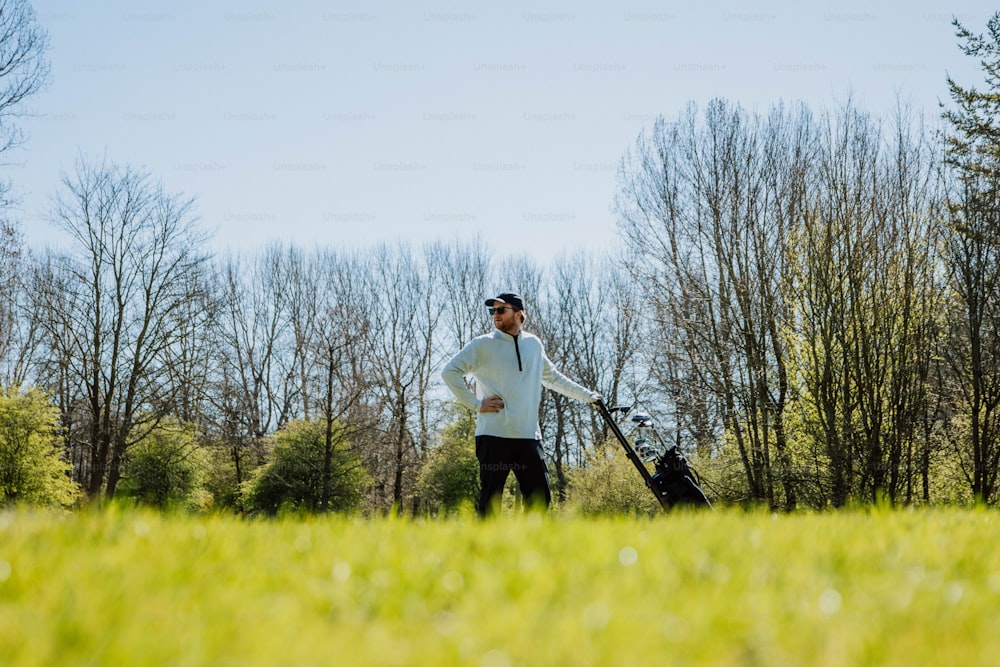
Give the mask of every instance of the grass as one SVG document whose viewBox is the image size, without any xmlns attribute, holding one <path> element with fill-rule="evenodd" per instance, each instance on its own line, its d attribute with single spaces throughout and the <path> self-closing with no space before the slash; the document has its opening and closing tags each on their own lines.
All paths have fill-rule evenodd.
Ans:
<svg viewBox="0 0 1000 667">
<path fill-rule="evenodd" d="M 228 517 L 163 516 L 155 513 L 110 511 L 61 516 L 24 510 L 0 514 L 0 663 L 14 665 L 768 665 L 988 665 L 1000 654 L 995 612 L 1000 608 L 1000 517 L 993 511 L 927 510 L 784 515 L 737 513 L 679 514 L 646 519 L 589 519 L 565 516 L 505 516 L 483 523 L 471 517 L 434 521 L 329 517 L 306 520 L 245 521 Z"/>
</svg>

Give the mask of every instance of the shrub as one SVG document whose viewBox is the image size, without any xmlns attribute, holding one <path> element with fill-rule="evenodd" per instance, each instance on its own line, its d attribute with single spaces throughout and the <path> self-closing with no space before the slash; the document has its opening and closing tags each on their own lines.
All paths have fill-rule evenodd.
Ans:
<svg viewBox="0 0 1000 667">
<path fill-rule="evenodd" d="M 617 442 L 605 442 L 597 445 L 585 455 L 585 465 L 569 473 L 569 494 L 567 504 L 568 509 L 590 515 L 641 514 L 654 514 L 660 511 L 660 506 L 656 498 L 646 486 L 643 479 Z"/>
<path fill-rule="evenodd" d="M 435 513 L 452 513 L 467 505 L 474 503 L 480 488 L 478 461 L 475 452 L 475 419 L 468 410 L 460 409 L 456 420 L 445 427 L 442 432 L 440 445 L 429 453 L 420 472 L 418 486 L 421 497 L 428 508 Z"/>
<path fill-rule="evenodd" d="M 68 477 L 71 467 L 62 454 L 60 446 L 58 410 L 51 404 L 47 395 L 39 389 L 22 390 L 18 387 L 9 387 L 0 394 L 0 505 L 21 504 L 52 506 L 70 506 L 81 498 L 80 488 Z"/>
<path fill-rule="evenodd" d="M 123 470 L 123 478 L 118 488 L 121 495 L 142 504 L 162 509 L 184 505 L 203 508 L 206 503 L 198 485 L 204 464 L 202 453 L 196 442 L 196 428 L 174 421 L 164 421 L 139 442 L 130 448 Z"/>
<path fill-rule="evenodd" d="M 323 509 L 323 474 L 326 446 L 326 422 L 321 420 L 291 422 L 272 436 L 273 449 L 270 462 L 257 469 L 245 487 L 246 510 L 274 515 L 280 511 L 317 512 Z M 329 511 L 348 511 L 358 508 L 368 477 L 358 458 L 344 435 L 344 429 L 338 426 L 334 431 L 335 436 L 332 443 L 330 485 L 326 508 Z"/>
</svg>

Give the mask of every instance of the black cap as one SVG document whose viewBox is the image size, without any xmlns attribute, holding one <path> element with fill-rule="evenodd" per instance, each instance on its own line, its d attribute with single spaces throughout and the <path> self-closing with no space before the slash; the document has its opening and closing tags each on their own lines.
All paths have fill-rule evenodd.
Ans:
<svg viewBox="0 0 1000 667">
<path fill-rule="evenodd" d="M 499 303 L 512 306 L 516 310 L 524 310 L 524 305 L 523 300 L 519 294 L 511 292 L 506 292 L 498 295 L 497 297 L 485 300 L 485 306 L 492 307 Z"/>
</svg>

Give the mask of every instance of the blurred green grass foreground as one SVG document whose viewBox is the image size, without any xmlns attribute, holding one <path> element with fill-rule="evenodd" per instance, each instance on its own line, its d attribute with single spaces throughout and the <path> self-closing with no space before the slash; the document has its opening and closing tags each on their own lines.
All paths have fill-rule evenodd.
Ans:
<svg viewBox="0 0 1000 667">
<path fill-rule="evenodd" d="M 950 509 L 779 515 L 726 511 L 641 518 L 596 519 L 558 515 L 507 515 L 485 522 L 468 516 L 441 520 L 325 518 L 248 521 L 232 517 L 170 516 L 138 511 L 99 511 L 65 515 L 19 510 L 0 514 L 0 664 L 11 665 L 976 665 L 996 664 L 1000 649 L 995 613 L 1000 609 L 1000 532 L 994 511 Z"/>
</svg>

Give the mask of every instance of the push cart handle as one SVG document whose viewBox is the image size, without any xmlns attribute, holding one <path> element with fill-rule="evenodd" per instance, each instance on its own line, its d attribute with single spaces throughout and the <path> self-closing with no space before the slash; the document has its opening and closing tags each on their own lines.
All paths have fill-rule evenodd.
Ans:
<svg viewBox="0 0 1000 667">
<path fill-rule="evenodd" d="M 597 400 L 595 404 L 609 428 L 624 449 L 628 458 L 640 473 L 646 485 L 656 497 L 661 506 L 665 510 L 669 509 L 669 502 L 657 490 L 651 474 L 633 448 L 617 423 L 613 418 L 607 406 L 603 400 Z"/>
</svg>

